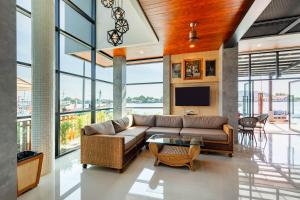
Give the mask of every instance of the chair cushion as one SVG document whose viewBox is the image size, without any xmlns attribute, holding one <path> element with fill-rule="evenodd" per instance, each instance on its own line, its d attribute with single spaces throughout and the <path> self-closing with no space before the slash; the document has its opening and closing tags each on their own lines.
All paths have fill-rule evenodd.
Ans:
<svg viewBox="0 0 300 200">
<path fill-rule="evenodd" d="M 182 128 L 182 117 L 180 116 L 162 115 L 157 115 L 156 118 L 156 127 L 163 127 L 178 128 Z"/>
<path fill-rule="evenodd" d="M 84 128 L 85 132 L 85 135 L 102 134 L 107 135 L 115 135 L 115 131 L 114 127 L 112 123 L 112 121 L 108 121 L 100 123 L 99 123 L 88 125 L 87 124 Z"/>
<path fill-rule="evenodd" d="M 150 127 L 144 126 L 133 126 L 117 134 L 119 136 L 131 136 L 136 137 L 137 140 L 139 140 L 143 138 L 144 136 L 145 138 L 146 133 L 145 131 Z"/>
<path fill-rule="evenodd" d="M 142 115 L 134 114 L 133 117 L 134 125 L 137 126 L 146 126 L 151 127 L 155 126 L 155 116 L 153 115 Z"/>
<path fill-rule="evenodd" d="M 124 117 L 120 119 L 116 120 L 112 120 L 112 123 L 114 127 L 116 133 L 118 133 L 122 131 L 127 129 L 128 128 L 132 125 L 132 116 L 128 116 Z"/>
<path fill-rule="evenodd" d="M 153 127 L 151 128 L 150 128 L 147 130 L 146 131 L 147 136 L 150 136 L 155 134 L 159 134 L 174 135 L 179 135 L 181 128 L 176 128 L 160 127 Z"/>
<path fill-rule="evenodd" d="M 205 140 L 222 141 L 227 141 L 228 137 L 226 133 L 222 130 L 216 129 L 205 129 L 187 128 L 183 128 L 180 133 L 180 135 L 185 136 L 203 136 L 201 137 Z"/>
<path fill-rule="evenodd" d="M 133 136 L 124 136 L 125 150 L 126 151 L 130 149 L 134 146 L 136 145 L 136 141 L 137 141 L 135 137 Z"/>
<path fill-rule="evenodd" d="M 202 117 L 196 116 L 184 116 L 183 119 L 183 127 L 186 128 L 193 128 L 212 129 L 222 129 L 224 124 L 228 123 L 228 118 L 219 116 L 200 116 Z"/>
</svg>

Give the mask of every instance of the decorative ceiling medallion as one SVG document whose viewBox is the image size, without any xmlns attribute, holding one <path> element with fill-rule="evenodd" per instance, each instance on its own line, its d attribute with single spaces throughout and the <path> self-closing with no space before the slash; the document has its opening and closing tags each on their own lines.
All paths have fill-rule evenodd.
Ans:
<svg viewBox="0 0 300 200">
<path fill-rule="evenodd" d="M 102 5 L 107 8 L 112 8 L 114 4 L 114 0 L 101 0 Z"/>
<path fill-rule="evenodd" d="M 117 31 L 123 34 L 127 32 L 129 29 L 129 25 L 127 20 L 125 19 L 120 19 L 115 22 L 115 27 Z"/>
<path fill-rule="evenodd" d="M 108 31 L 107 34 L 107 38 L 108 42 L 114 46 L 117 46 L 123 43 L 123 37 L 122 33 L 119 32 L 115 29 Z"/>
</svg>

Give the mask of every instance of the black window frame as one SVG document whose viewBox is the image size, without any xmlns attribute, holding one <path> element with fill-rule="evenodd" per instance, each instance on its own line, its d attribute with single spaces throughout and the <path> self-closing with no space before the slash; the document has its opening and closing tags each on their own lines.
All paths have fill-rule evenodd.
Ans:
<svg viewBox="0 0 300 200">
<path fill-rule="evenodd" d="M 70 114 L 91 113 L 91 123 L 96 123 L 96 115 L 97 111 L 108 110 L 108 109 L 112 110 L 114 108 L 96 109 L 96 81 L 108 82 L 103 80 L 96 79 L 96 66 L 97 68 L 96 59 L 96 52 L 97 54 L 96 45 L 96 0 L 92 0 L 92 13 L 90 14 L 84 12 L 83 10 L 70 0 L 55 0 L 55 59 L 56 57 L 55 66 L 55 80 L 56 78 L 55 94 L 56 98 L 55 99 L 55 157 L 57 158 L 63 156 L 80 148 L 80 145 L 78 148 L 62 153 L 60 151 L 60 120 L 61 116 L 70 115 Z M 78 111 L 66 112 L 62 112 L 60 108 L 60 95 L 61 75 L 65 75 L 77 77 L 81 78 L 83 81 L 83 100 L 84 102 L 85 90 L 85 81 L 90 79 L 91 83 L 91 108 L 86 110 L 83 105 L 82 110 Z M 62 71 L 60 67 L 60 39 L 61 35 L 70 39 L 90 49 L 91 53 L 91 61 L 87 61 L 91 63 L 91 76 L 85 76 L 85 68 L 83 75 L 74 74 L 70 72 Z M 64 30 L 60 27 L 60 2 L 62 1 L 86 20 L 92 24 L 91 29 L 91 44 L 84 41 L 68 32 Z M 113 82 L 109 82 L 111 84 Z"/>
<path fill-rule="evenodd" d="M 300 70 L 299 72 L 299 76 L 297 77 L 282 77 L 282 71 L 280 71 L 281 67 L 281 58 L 285 56 L 281 56 L 281 53 L 285 52 L 300 51 L 300 50 L 299 48 L 290 48 L 288 49 L 280 49 L 272 51 L 249 52 L 241 53 L 239 55 L 239 61 L 242 55 L 243 56 L 248 56 L 248 58 L 247 67 L 243 67 L 248 71 L 248 78 L 242 79 L 238 79 L 238 83 L 248 83 L 248 89 L 249 93 L 248 106 L 247 110 L 249 110 L 249 114 L 250 116 L 254 116 L 254 103 L 253 98 L 254 100 L 254 94 L 253 90 L 255 81 L 259 81 L 280 80 L 300 80 Z M 270 74 L 269 78 L 260 78 L 254 79 L 252 78 L 252 74 L 253 66 L 252 68 L 253 55 L 260 55 L 267 54 L 274 53 L 275 55 L 275 63 L 274 65 L 275 73 Z M 299 53 L 299 61 L 300 59 L 300 52 Z M 240 68 L 240 61 L 239 64 L 238 68 Z"/>
<path fill-rule="evenodd" d="M 31 21 L 31 12 L 28 10 L 17 4 L 16 5 L 16 16 L 18 13 L 24 16 L 29 18 Z M 16 67 L 21 66 L 26 67 L 31 69 L 32 71 L 32 58 L 30 63 L 22 61 L 19 61 L 17 56 L 16 65 L 18 66 Z M 18 123 L 24 121 L 31 121 L 31 115 L 22 116 L 17 116 L 17 125 L 18 127 Z M 31 127 L 29 133 L 26 133 L 30 135 L 31 138 Z M 30 141 L 29 146 L 31 143 Z M 18 45 L 17 43 L 16 45 Z M 31 122 L 30 123 L 31 125 Z"/>
</svg>

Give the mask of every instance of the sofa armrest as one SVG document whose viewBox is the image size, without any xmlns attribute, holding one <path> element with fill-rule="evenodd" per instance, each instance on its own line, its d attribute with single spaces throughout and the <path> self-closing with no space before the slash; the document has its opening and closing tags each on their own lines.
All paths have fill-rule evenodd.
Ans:
<svg viewBox="0 0 300 200">
<path fill-rule="evenodd" d="M 228 136 L 228 142 L 232 144 L 233 144 L 233 137 L 234 131 L 233 127 L 228 124 L 224 124 L 223 126 L 223 130 Z"/>
<path fill-rule="evenodd" d="M 124 141 L 124 137 L 119 136 L 107 135 L 94 135 L 88 136 L 81 133 L 81 164 L 90 164 L 107 167 L 118 169 L 122 169 L 123 165 L 124 152 L 125 146 Z"/>
</svg>

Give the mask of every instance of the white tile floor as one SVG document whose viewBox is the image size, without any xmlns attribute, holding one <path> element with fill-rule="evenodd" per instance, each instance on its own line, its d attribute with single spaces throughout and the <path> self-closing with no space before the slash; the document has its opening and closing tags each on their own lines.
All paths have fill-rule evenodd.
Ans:
<svg viewBox="0 0 300 200">
<path fill-rule="evenodd" d="M 187 168 L 173 168 L 165 166 L 153 166 L 154 159 L 146 149 L 131 163 L 124 173 L 120 174 L 112 170 L 97 167 L 93 167 L 83 170 L 80 164 L 80 155 L 78 151 L 56 160 L 56 167 L 55 172 L 42 178 L 38 187 L 22 195 L 18 200 L 80 200 L 135 200 L 144 199 L 191 200 L 195 199 L 208 200 L 262 199 L 271 199 L 290 200 L 300 199 L 300 135 L 272 134 L 268 134 L 268 140 L 263 139 L 259 140 L 257 146 L 247 145 L 236 145 L 234 157 L 230 158 L 222 155 L 210 154 L 201 154 L 196 164 L 196 172 L 189 171 Z"/>
</svg>

